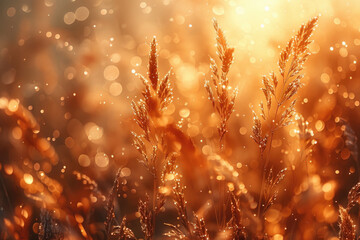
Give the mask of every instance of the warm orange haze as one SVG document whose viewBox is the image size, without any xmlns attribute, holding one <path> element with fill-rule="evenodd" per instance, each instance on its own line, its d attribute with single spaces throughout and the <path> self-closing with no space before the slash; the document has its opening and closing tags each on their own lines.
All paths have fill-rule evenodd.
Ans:
<svg viewBox="0 0 360 240">
<path fill-rule="evenodd" d="M 95 240 L 158 239 L 220 240 L 261 239 L 275 240 L 300 239 L 354 240 L 359 238 L 360 169 L 358 143 L 360 132 L 360 84 L 357 66 L 360 53 L 360 1 L 321 1 L 159 0 L 148 1 L 140 0 L 63 0 L 19 1 L 1 0 L 0 76 L 0 239 L 91 239 Z"/>
</svg>

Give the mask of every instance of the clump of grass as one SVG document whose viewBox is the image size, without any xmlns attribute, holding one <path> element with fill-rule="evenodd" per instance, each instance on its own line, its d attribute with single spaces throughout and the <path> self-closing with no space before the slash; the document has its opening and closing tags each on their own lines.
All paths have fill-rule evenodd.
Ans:
<svg viewBox="0 0 360 240">
<path fill-rule="evenodd" d="M 318 18 L 314 17 L 305 24 L 302 25 L 296 35 L 290 39 L 285 48 L 281 51 L 278 66 L 279 75 L 272 72 L 267 76 L 263 76 L 262 82 L 263 84 L 262 91 L 264 95 L 266 103 L 261 102 L 260 105 L 261 116 L 263 121 L 260 120 L 255 111 L 253 111 L 254 115 L 254 120 L 253 133 L 252 137 L 259 146 L 260 154 L 260 159 L 262 166 L 262 177 L 257 214 L 261 219 L 261 209 L 266 210 L 265 205 L 263 205 L 263 199 L 266 175 L 269 169 L 271 149 L 274 133 L 281 128 L 287 126 L 293 122 L 293 117 L 295 114 L 296 94 L 303 85 L 300 80 L 305 76 L 301 73 L 304 64 L 310 55 L 309 45 L 311 42 L 310 38 L 318 22 Z M 267 131 L 263 134 L 263 125 L 267 123 Z M 267 154 L 265 152 L 267 148 Z"/>
<path fill-rule="evenodd" d="M 207 91 L 210 100 L 214 109 L 217 113 L 220 119 L 220 122 L 218 126 L 218 130 L 220 141 L 221 147 L 223 147 L 222 141 L 226 133 L 228 132 L 227 123 L 230 117 L 234 110 L 235 101 L 236 97 L 238 91 L 237 88 L 232 88 L 229 83 L 228 74 L 231 66 L 234 60 L 234 48 L 229 47 L 223 32 L 215 18 L 213 21 L 213 25 L 216 32 L 217 51 L 217 55 L 221 63 L 219 67 L 213 58 L 210 59 L 211 81 L 207 80 L 205 82 L 205 88 Z"/>
<path fill-rule="evenodd" d="M 162 125 L 161 120 L 163 112 L 173 100 L 173 94 L 169 79 L 170 75 L 170 70 L 161 81 L 159 78 L 157 59 L 157 46 L 155 37 L 150 44 L 150 49 L 148 69 L 148 79 L 139 74 L 139 76 L 143 83 L 145 88 L 142 94 L 144 97 L 137 102 L 133 101 L 132 105 L 135 117 L 135 121 L 142 131 L 142 134 L 137 134 L 133 131 L 134 141 L 134 145 L 142 156 L 141 161 L 153 177 L 153 184 L 152 201 L 147 194 L 145 200 L 139 200 L 139 206 L 140 220 L 145 239 L 152 239 L 155 233 L 155 229 L 156 217 L 164 205 L 165 201 L 165 195 L 159 192 L 159 187 L 164 184 L 164 177 L 172 172 L 175 164 L 174 160 L 175 154 L 170 150 L 168 150 L 164 137 L 165 131 L 158 129 Z"/>
</svg>

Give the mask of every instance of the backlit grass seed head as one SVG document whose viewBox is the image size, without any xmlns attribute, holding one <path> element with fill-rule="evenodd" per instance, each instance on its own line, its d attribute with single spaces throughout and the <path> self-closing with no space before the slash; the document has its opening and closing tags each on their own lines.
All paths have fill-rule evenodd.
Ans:
<svg viewBox="0 0 360 240">
<path fill-rule="evenodd" d="M 221 63 L 220 68 L 214 59 L 210 57 L 211 81 L 205 80 L 204 86 L 208 94 L 208 97 L 211 102 L 214 109 L 220 117 L 220 122 L 218 126 L 218 130 L 220 141 L 221 142 L 225 135 L 228 131 L 227 127 L 227 123 L 231 115 L 234 110 L 235 100 L 238 92 L 237 88 L 232 89 L 229 85 L 228 73 L 233 62 L 234 56 L 233 58 L 234 48 L 229 48 L 223 32 L 219 26 L 216 20 L 214 18 L 213 24 L 216 34 L 216 39 L 217 55 Z M 224 145 L 221 143 L 222 147 Z"/>
</svg>

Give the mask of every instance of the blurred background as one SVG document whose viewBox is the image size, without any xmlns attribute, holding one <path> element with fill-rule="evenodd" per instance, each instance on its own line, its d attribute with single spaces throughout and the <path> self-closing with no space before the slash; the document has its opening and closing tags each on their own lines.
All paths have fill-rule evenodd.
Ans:
<svg viewBox="0 0 360 240">
<path fill-rule="evenodd" d="M 226 138 L 227 149 L 222 155 L 236 167 L 246 188 L 255 195 L 259 186 L 259 164 L 257 147 L 250 137 L 253 123 L 250 106 L 257 106 L 262 96 L 260 89 L 262 75 L 276 70 L 279 53 L 300 26 L 313 16 L 320 16 L 319 25 L 314 34 L 311 48 L 312 55 L 305 65 L 305 87 L 301 89 L 296 108 L 307 120 L 317 142 L 309 160 L 310 180 L 315 190 L 309 194 L 299 208 L 303 229 L 296 239 L 337 239 L 338 204 L 346 205 L 348 190 L 359 180 L 356 137 L 360 131 L 359 104 L 360 86 L 357 61 L 360 51 L 360 1 L 303 1 L 181 0 L 120 0 L 1 0 L 0 5 L 0 106 L 9 104 L 10 112 L 0 112 L 0 174 L 1 178 L 0 205 L 0 228 L 3 239 L 36 239 L 39 232 L 38 227 L 44 214 L 40 212 L 42 192 L 50 192 L 54 198 L 50 202 L 64 206 L 57 209 L 59 218 L 71 233 L 69 239 L 93 238 L 105 239 L 102 227 L 106 215 L 105 200 L 110 191 L 118 168 L 122 167 L 121 176 L 129 179 L 129 186 L 124 186 L 119 197 L 118 215 L 128 215 L 129 226 L 140 237 L 141 233 L 137 215 L 137 201 L 151 185 L 146 182 L 149 175 L 144 167 L 138 163 L 139 155 L 132 145 L 131 131 L 136 130 L 130 101 L 140 97 L 143 86 L 135 72 L 146 75 L 150 40 L 156 35 L 158 43 L 160 77 L 172 69 L 171 83 L 174 88 L 174 100 L 165 113 L 173 123 L 183 120 L 182 129 L 205 156 L 216 153 L 217 121 L 203 85 L 205 79 L 209 79 L 209 56 L 216 58 L 215 35 L 212 25 L 212 18 L 216 18 L 225 32 L 229 45 L 235 48 L 235 60 L 229 74 L 230 84 L 239 89 L 234 112 L 229 122 L 229 133 Z M 277 165 L 292 167 L 296 158 L 296 149 L 291 147 L 297 140 L 293 125 L 288 128 L 274 140 L 275 156 L 272 160 Z M 281 222 L 285 212 L 279 209 L 269 233 L 275 239 L 287 238 Z M 19 126 L 19 118 L 12 113 L 20 108 L 23 113 L 20 118 L 26 118 L 32 132 L 40 140 L 34 143 Z M 159 222 L 176 220 L 176 210 L 161 215 Z M 207 201 L 193 194 L 188 201 L 199 202 L 198 207 Z M 165 228 L 158 223 L 157 235 L 160 239 Z M 80 225 L 86 229 L 86 235 L 82 231 Z M 38 182 L 46 186 L 44 191 Z"/>
</svg>

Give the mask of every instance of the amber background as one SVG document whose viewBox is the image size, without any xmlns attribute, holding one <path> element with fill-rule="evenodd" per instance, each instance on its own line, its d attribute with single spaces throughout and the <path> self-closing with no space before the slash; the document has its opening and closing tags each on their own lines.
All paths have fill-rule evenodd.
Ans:
<svg viewBox="0 0 360 240">
<path fill-rule="evenodd" d="M 126 165 L 125 175 L 138 184 L 135 193 L 128 193 L 126 199 L 120 198 L 119 215 L 130 214 L 130 225 L 139 235 L 139 226 L 135 217 L 136 201 L 148 188 L 146 181 L 148 174 L 137 161 L 138 155 L 131 143 L 131 130 L 136 130 L 130 105 L 131 100 L 140 94 L 142 88 L 141 81 L 133 75 L 132 70 L 146 75 L 148 44 L 155 34 L 159 44 L 159 67 L 161 76 L 173 68 L 172 82 L 176 99 L 167 112 L 175 123 L 184 117 L 182 130 L 192 137 L 195 144 L 207 155 L 216 150 L 217 131 L 215 117 L 203 87 L 204 79 L 209 77 L 209 56 L 215 56 L 215 37 L 211 21 L 214 16 L 225 31 L 229 44 L 235 48 L 235 61 L 230 72 L 230 83 L 239 88 L 235 112 L 230 120 L 226 158 L 235 165 L 241 163 L 240 173 L 245 186 L 256 194 L 259 184 L 259 168 L 257 147 L 250 138 L 252 124 L 251 105 L 256 106 L 262 96 L 259 89 L 262 75 L 276 69 L 279 52 L 300 25 L 313 16 L 321 15 L 311 48 L 313 54 L 305 66 L 305 86 L 300 92 L 297 108 L 314 130 L 317 141 L 311 160 L 310 168 L 311 178 L 318 190 L 307 198 L 316 200 L 306 208 L 314 217 L 309 221 L 316 224 L 303 223 L 306 227 L 299 239 L 329 238 L 337 236 L 337 205 L 346 203 L 347 192 L 359 179 L 356 155 L 348 153 L 354 150 L 346 144 L 337 117 L 344 119 L 358 136 L 359 130 L 359 91 L 358 60 L 360 41 L 360 3 L 356 1 L 179 1 L 171 0 L 137 1 L 76 0 L 14 1 L 2 0 L 0 4 L 0 96 L 12 99 L 18 98 L 22 104 L 30 110 L 40 124 L 42 137 L 49 138 L 59 156 L 59 165 L 51 166 L 47 174 L 63 184 L 65 196 L 75 202 L 88 197 L 89 193 L 70 174 L 75 170 L 87 174 L 97 182 L 102 193 L 107 196 L 118 168 Z M 20 206 L 28 206 L 31 213 L 24 228 L 18 230 L 25 236 L 35 237 L 32 228 L 33 223 L 38 221 L 39 211 L 35 204 L 25 196 L 18 177 L 5 172 L 5 165 L 15 165 L 25 172 L 29 170 L 25 162 L 40 163 L 44 161 L 34 150 L 15 138 L 13 132 L 16 122 L 4 113 L 0 114 L 0 147 L 2 184 L 9 196 L 0 190 L 0 218 L 12 218 Z M 296 138 L 290 134 L 294 125 L 279 135 L 275 145 L 276 151 L 271 161 L 277 166 L 290 166 L 296 155 L 294 145 Z M 94 207 L 95 212 L 89 221 L 100 224 L 104 221 L 105 211 L 100 200 Z M 110 64 L 119 69 L 114 81 L 109 81 L 105 70 Z M 107 154 L 108 161 L 103 168 L 95 161 L 96 155 Z M 174 219 L 175 212 L 170 209 L 170 213 L 162 215 L 160 222 Z M 80 20 L 73 20 L 67 14 L 80 8 L 85 11 L 76 15 Z M 331 195 L 324 198 L 323 185 L 331 184 Z M 205 199 L 197 199 L 195 192 L 189 201 L 204 203 Z M 87 155 L 85 167 L 79 160 L 79 155 Z M 159 226 L 158 234 L 165 230 Z M 66 165 L 65 174 L 60 171 Z M 78 232 L 73 235 L 81 237 Z M 1 223 L 2 232 L 5 226 Z M 98 139 L 90 139 L 96 135 Z"/>
</svg>

